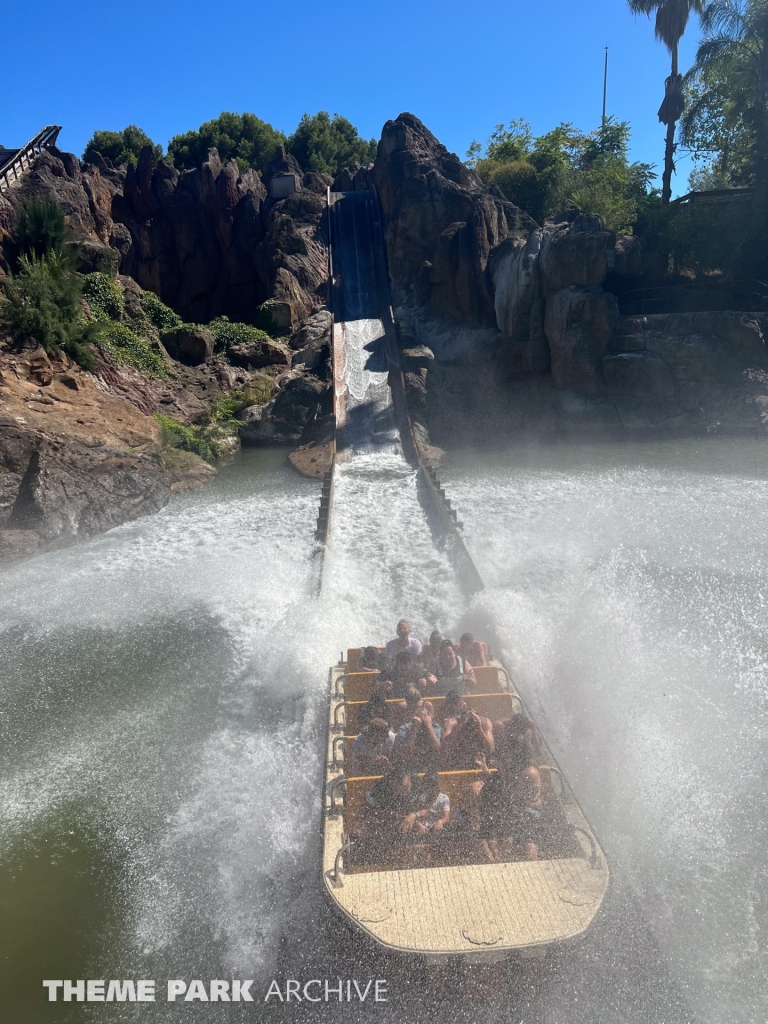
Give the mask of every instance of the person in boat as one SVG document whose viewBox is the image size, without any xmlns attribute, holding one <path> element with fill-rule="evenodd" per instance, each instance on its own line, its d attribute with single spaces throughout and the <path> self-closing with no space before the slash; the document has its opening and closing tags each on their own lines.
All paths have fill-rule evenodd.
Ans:
<svg viewBox="0 0 768 1024">
<path fill-rule="evenodd" d="M 367 702 L 358 710 L 357 721 L 360 728 L 366 726 L 375 718 L 384 719 L 391 727 L 399 716 L 396 704 L 387 704 L 387 699 L 390 695 L 392 683 L 385 679 L 374 690 Z"/>
<path fill-rule="evenodd" d="M 442 634 L 437 630 L 433 630 L 430 636 L 428 644 L 423 647 L 422 652 L 422 659 L 421 663 L 425 670 L 433 675 L 437 674 L 438 657 L 442 640 Z"/>
<path fill-rule="evenodd" d="M 372 719 L 362 732 L 356 737 L 352 745 L 352 774 L 356 776 L 378 775 L 387 772 L 391 766 L 390 758 L 396 737 L 394 732 L 390 731 L 387 721 L 378 717 Z"/>
<path fill-rule="evenodd" d="M 440 790 L 440 780 L 437 773 L 428 773 L 420 780 L 421 806 L 416 813 L 416 821 L 414 825 L 414 830 L 421 835 L 427 835 L 434 839 L 441 835 L 443 830 L 450 822 L 450 801 L 449 796 Z"/>
<path fill-rule="evenodd" d="M 411 636 L 410 624 L 405 620 L 400 620 L 397 625 L 396 629 L 397 637 L 386 644 L 385 651 L 385 656 L 390 662 L 394 662 L 398 654 L 405 653 L 414 661 L 421 652 L 422 648 L 421 641 Z"/>
<path fill-rule="evenodd" d="M 457 655 L 451 640 L 445 638 L 441 643 L 438 658 L 436 674 L 439 686 L 448 688 L 465 687 L 470 688 L 476 686 L 476 681 L 471 665 L 464 660 L 461 656 Z"/>
<path fill-rule="evenodd" d="M 426 679 L 416 660 L 407 652 L 399 652 L 396 657 L 390 671 L 384 674 L 388 676 L 392 684 L 392 698 L 403 698 L 411 686 L 415 686 L 420 689 L 426 688 Z"/>
<path fill-rule="evenodd" d="M 394 767 L 368 789 L 364 803 L 356 814 L 353 837 L 355 862 L 362 864 L 383 864 L 393 862 L 404 841 L 408 839 L 416 821 L 421 802 L 418 777 L 398 767 Z"/>
<path fill-rule="evenodd" d="M 441 769 L 445 771 L 469 770 L 475 767 L 476 758 L 482 753 L 488 759 L 495 750 L 492 720 L 478 714 L 469 708 L 457 689 L 446 695 L 443 708 L 441 746 Z"/>
<path fill-rule="evenodd" d="M 357 671 L 380 671 L 385 661 L 383 654 L 374 646 L 367 646 L 362 651 L 358 663 Z"/>
<path fill-rule="evenodd" d="M 393 749 L 392 756 L 398 765 L 410 771 L 436 771 L 438 764 L 442 731 L 440 725 L 434 721 L 432 703 L 422 699 L 420 691 L 413 686 L 406 696 L 405 711 L 406 719 L 399 728 Z"/>
<path fill-rule="evenodd" d="M 483 642 L 475 640 L 471 633 L 467 632 L 460 637 L 459 643 L 455 648 L 457 654 L 465 660 L 469 665 L 479 667 L 487 665 L 486 647 Z"/>
<path fill-rule="evenodd" d="M 539 771 L 530 761 L 524 746 L 520 745 L 497 760 L 498 772 L 490 774 L 484 754 L 479 756 L 476 763 L 483 771 L 486 778 L 471 785 L 467 803 L 470 831 L 477 839 L 472 844 L 474 853 L 481 861 L 493 863 L 511 859 L 538 859 L 541 846 L 546 840 L 547 824 L 541 790 L 541 779 Z"/>
<path fill-rule="evenodd" d="M 526 715 L 522 713 L 518 713 L 507 719 L 493 723 L 493 731 L 496 749 L 498 755 L 503 756 L 509 751 L 508 757 L 522 757 L 522 753 L 515 755 L 515 748 L 521 745 L 526 749 L 531 764 L 537 765 L 542 763 L 543 757 L 540 739 L 534 722 Z"/>
</svg>

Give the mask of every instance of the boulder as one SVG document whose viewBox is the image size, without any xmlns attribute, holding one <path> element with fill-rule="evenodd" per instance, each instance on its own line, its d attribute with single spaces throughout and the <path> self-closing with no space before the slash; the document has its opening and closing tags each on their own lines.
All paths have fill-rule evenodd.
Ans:
<svg viewBox="0 0 768 1024">
<path fill-rule="evenodd" d="M 537 225 L 526 213 L 484 187 L 478 175 L 447 150 L 415 116 L 405 113 L 385 124 L 379 144 L 373 174 L 380 201 L 389 267 L 396 303 L 412 298 L 418 281 L 419 299 L 428 298 L 435 311 L 488 324 L 495 322 L 492 289 L 487 273 L 488 257 L 495 246 L 511 235 L 525 236 Z M 431 264 L 425 275 L 425 264 Z"/>
<path fill-rule="evenodd" d="M 227 350 L 227 355 L 231 363 L 246 369 L 257 369 L 272 365 L 289 366 L 291 361 L 291 352 L 287 347 L 279 342 L 269 338 L 265 338 L 255 341 L 245 342 L 233 345 Z"/>
<path fill-rule="evenodd" d="M 199 366 L 212 358 L 214 347 L 214 339 L 212 334 L 205 329 L 183 327 L 162 334 L 161 341 L 171 358 L 188 366 Z"/>
<path fill-rule="evenodd" d="M 615 263 L 612 271 L 616 276 L 624 278 L 638 278 L 644 275 L 643 247 L 638 235 L 618 235 L 615 241 Z"/>
<path fill-rule="evenodd" d="M 570 287 L 557 292 L 547 300 L 545 330 L 550 345 L 552 374 L 556 384 L 572 389 L 578 394 L 595 396 L 604 393 L 603 362 L 618 316 L 617 299 L 596 286 L 583 288 Z"/>
<path fill-rule="evenodd" d="M 333 442 L 325 442 L 320 444 L 303 445 L 293 450 L 288 456 L 291 463 L 302 475 L 313 478 L 321 478 L 331 469 L 333 460 Z"/>
<path fill-rule="evenodd" d="M 333 185 L 333 179 L 330 175 L 318 172 L 310 171 L 304 174 L 301 183 L 303 189 L 313 192 L 324 197 L 326 196 L 328 188 Z"/>
<path fill-rule="evenodd" d="M 577 207 L 570 207 L 544 222 L 538 261 L 543 291 L 545 297 L 572 286 L 588 287 L 602 285 L 608 271 L 609 253 L 613 253 L 616 239 L 615 235 L 606 229 L 600 217 L 583 214 Z"/>
<path fill-rule="evenodd" d="M 401 366 L 404 371 L 419 371 L 422 369 L 429 370 L 434 362 L 435 356 L 432 350 L 425 345 L 415 345 L 401 349 L 400 360 Z"/>
<path fill-rule="evenodd" d="M 332 397 L 329 383 L 320 380 L 312 375 L 297 375 L 291 377 L 282 387 L 275 398 L 266 405 L 249 407 L 239 415 L 243 425 L 239 430 L 243 446 L 268 442 L 280 443 L 291 442 L 295 444 L 310 441 L 316 423 L 331 410 Z"/>
<path fill-rule="evenodd" d="M 602 365 L 608 393 L 612 395 L 622 395 L 644 399 L 664 400 L 673 398 L 675 391 L 675 384 L 673 375 L 668 366 L 656 352 L 635 351 L 603 356 Z"/>
<path fill-rule="evenodd" d="M 291 348 L 297 350 L 302 350 L 308 347 L 330 343 L 333 320 L 332 314 L 327 310 L 320 310 L 305 319 L 297 330 L 288 338 L 288 343 Z"/>
</svg>

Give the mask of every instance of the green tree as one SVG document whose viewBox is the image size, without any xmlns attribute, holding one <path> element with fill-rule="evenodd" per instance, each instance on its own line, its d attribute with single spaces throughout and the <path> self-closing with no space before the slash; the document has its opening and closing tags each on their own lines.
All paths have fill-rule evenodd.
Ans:
<svg viewBox="0 0 768 1024">
<path fill-rule="evenodd" d="M 716 154 L 711 171 L 725 184 L 755 183 L 764 200 L 768 200 L 768 0 L 710 0 L 701 15 L 704 34 L 697 51 L 695 62 L 687 77 L 693 98 L 690 110 L 684 117 L 681 126 L 681 140 L 695 149 L 707 147 Z"/>
<path fill-rule="evenodd" d="M 102 157 L 108 157 L 116 167 L 126 163 L 136 164 L 143 146 L 152 146 L 155 163 L 162 158 L 163 152 L 162 146 L 154 143 L 152 139 L 140 128 L 133 124 L 118 132 L 102 130 L 96 131 L 88 143 L 82 157 L 85 162 L 92 161 L 96 152 L 100 153 Z"/>
<path fill-rule="evenodd" d="M 312 170 L 335 175 L 353 162 L 366 163 L 374 160 L 376 155 L 376 140 L 365 141 L 360 135 L 356 127 L 347 119 L 336 113 L 331 117 L 325 110 L 313 116 L 305 113 L 295 131 L 289 138 L 287 147 L 304 170 Z"/>
<path fill-rule="evenodd" d="M 676 124 L 684 110 L 684 86 L 682 76 L 679 72 L 678 61 L 679 44 L 691 14 L 701 12 L 705 0 L 627 0 L 630 10 L 636 14 L 650 15 L 655 12 L 655 35 L 668 49 L 671 55 L 671 72 L 665 83 L 665 97 L 658 112 L 659 120 L 667 126 L 665 145 L 664 169 L 662 177 L 662 204 L 668 204 L 671 198 L 671 181 L 674 170 L 675 132 Z"/>
<path fill-rule="evenodd" d="M 13 249 L 12 256 L 18 259 L 21 255 L 42 257 L 49 252 L 54 252 L 60 257 L 71 251 L 67 246 L 68 234 L 63 211 L 53 199 L 32 200 L 19 209 L 16 217 L 11 248 Z"/>
<path fill-rule="evenodd" d="M 62 349 L 86 369 L 92 369 L 95 364 L 93 353 L 86 343 L 94 339 L 101 329 L 98 324 L 86 324 L 82 314 L 81 297 L 82 285 L 80 277 L 72 271 L 68 257 L 52 251 L 40 257 L 34 254 L 20 256 L 18 273 L 10 275 L 4 285 L 4 296 L 0 304 L 0 319 L 16 340 L 37 342 L 53 355 Z"/>
<path fill-rule="evenodd" d="M 261 174 L 273 156 L 277 146 L 287 144 L 285 135 L 251 113 L 240 114 L 229 112 L 222 112 L 219 117 L 201 125 L 197 131 L 190 131 L 172 138 L 168 146 L 168 152 L 177 168 L 187 169 L 202 165 L 207 158 L 209 148 L 216 148 L 222 161 L 236 160 L 242 171 L 252 167 Z"/>
</svg>

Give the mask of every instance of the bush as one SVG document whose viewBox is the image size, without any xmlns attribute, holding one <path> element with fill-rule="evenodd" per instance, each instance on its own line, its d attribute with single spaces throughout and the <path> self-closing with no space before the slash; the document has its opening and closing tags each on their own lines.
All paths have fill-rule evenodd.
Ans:
<svg viewBox="0 0 768 1024">
<path fill-rule="evenodd" d="M 247 342 L 261 341 L 269 335 L 264 331 L 248 325 L 244 323 L 232 322 L 225 316 L 220 316 L 207 325 L 207 329 L 214 336 L 216 352 L 226 352 L 232 345 Z"/>
<path fill-rule="evenodd" d="M 182 318 L 166 305 L 151 291 L 141 291 L 139 301 L 149 322 L 161 333 L 179 328 L 184 326 Z"/>
<path fill-rule="evenodd" d="M 123 290 L 119 283 L 106 273 L 100 272 L 95 272 L 86 276 L 82 288 L 82 294 L 88 303 L 94 321 L 120 321 L 124 313 L 124 307 Z"/>
<path fill-rule="evenodd" d="M 305 113 L 295 131 L 288 140 L 287 147 L 304 170 L 312 170 L 335 175 L 354 162 L 366 163 L 374 160 L 376 155 L 376 140 L 363 140 L 354 124 L 337 113 L 332 117 L 324 110 L 313 116 Z"/>
<path fill-rule="evenodd" d="M 141 149 L 147 146 L 152 146 L 154 162 L 158 161 L 163 155 L 162 146 L 154 143 L 144 131 L 135 125 L 129 125 L 121 131 L 116 132 L 102 130 L 96 131 L 87 145 L 82 158 L 84 162 L 93 161 L 96 152 L 109 159 L 116 166 L 127 163 L 137 164 Z"/>
<path fill-rule="evenodd" d="M 100 324 L 101 330 L 96 342 L 118 364 L 131 366 L 149 378 L 168 376 L 165 364 L 160 354 L 151 347 L 147 340 L 125 325 L 111 321 Z"/>
<path fill-rule="evenodd" d="M 67 246 L 69 234 L 63 212 L 56 202 L 51 199 L 36 200 L 32 199 L 25 204 L 16 215 L 13 238 L 16 259 L 23 255 L 42 258 L 52 251 L 73 270 L 77 252 Z"/>
<path fill-rule="evenodd" d="M 42 257 L 22 255 L 19 261 L 19 273 L 10 275 L 4 287 L 4 299 L 0 304 L 0 320 L 17 340 L 38 342 L 51 355 L 63 350 L 83 367 L 92 370 L 95 366 L 94 356 L 87 343 L 97 337 L 101 326 L 97 324 L 86 324 L 82 315 L 81 294 L 81 279 L 71 270 L 68 258 L 53 251 Z"/>
<path fill-rule="evenodd" d="M 204 435 L 202 426 L 186 426 L 168 417 L 158 413 L 154 417 L 160 425 L 162 442 L 165 448 L 191 452 L 207 462 L 213 462 L 215 458 L 215 453 L 210 443 Z"/>
<path fill-rule="evenodd" d="M 187 169 L 202 165 L 207 160 L 209 148 L 216 147 L 223 163 L 235 158 L 242 171 L 250 167 L 262 173 L 274 154 L 277 147 L 286 143 L 285 135 L 251 113 L 240 114 L 229 112 L 222 112 L 219 117 L 201 125 L 197 131 L 190 131 L 172 138 L 168 146 L 168 153 L 177 168 Z"/>
</svg>

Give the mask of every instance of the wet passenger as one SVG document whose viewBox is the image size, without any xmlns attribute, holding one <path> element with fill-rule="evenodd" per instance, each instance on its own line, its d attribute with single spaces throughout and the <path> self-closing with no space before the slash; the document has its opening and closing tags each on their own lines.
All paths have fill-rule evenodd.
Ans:
<svg viewBox="0 0 768 1024">
<path fill-rule="evenodd" d="M 403 698 L 411 686 L 419 687 L 420 682 L 426 686 L 422 671 L 413 657 L 407 652 L 402 652 L 397 655 L 391 670 L 388 674 L 392 683 L 392 698 Z"/>
<path fill-rule="evenodd" d="M 419 640 L 410 636 L 410 626 L 406 620 L 400 620 L 396 626 L 397 637 L 387 643 L 385 650 L 385 655 L 390 661 L 394 661 L 398 654 L 407 653 L 413 661 L 421 652 L 422 646 Z"/>
<path fill-rule="evenodd" d="M 474 687 L 476 682 L 472 667 L 461 656 L 456 654 L 452 642 L 448 639 L 444 639 L 441 643 L 438 659 L 437 674 L 438 684 L 445 687 L 455 688 Z"/>
<path fill-rule="evenodd" d="M 494 753 L 494 740 L 493 727 L 489 718 L 479 715 L 468 707 L 457 691 L 452 691 L 446 698 L 445 704 L 449 704 L 448 712 L 444 712 L 441 742 L 441 769 L 447 771 L 469 770 L 475 767 L 478 756 L 483 755 L 487 758 Z"/>
<path fill-rule="evenodd" d="M 357 725 L 360 730 L 376 718 L 383 719 L 391 725 L 398 716 L 395 704 L 388 704 L 386 699 L 388 695 L 387 689 L 377 687 L 367 702 L 357 712 Z"/>
<path fill-rule="evenodd" d="M 534 723 L 526 714 L 518 713 L 508 719 L 496 722 L 493 725 L 495 743 L 497 754 L 503 756 L 507 748 L 513 748 L 521 744 L 525 746 L 530 756 L 530 763 L 536 765 L 542 763 L 543 758 L 540 740 Z"/>
<path fill-rule="evenodd" d="M 481 860 L 496 862 L 509 859 L 538 859 L 540 847 L 546 839 L 547 825 L 541 793 L 541 779 L 539 771 L 534 765 L 525 764 L 526 756 L 523 747 L 518 747 L 514 757 L 498 759 L 498 772 L 490 774 L 484 757 L 478 758 L 478 765 L 486 774 L 486 780 L 472 784 L 468 798 L 471 831 L 477 835 L 475 851 Z"/>
<path fill-rule="evenodd" d="M 438 630 L 435 630 L 430 634 L 429 643 L 423 647 L 422 654 L 424 668 L 433 675 L 437 674 L 438 657 L 441 643 L 443 638 Z"/>
<path fill-rule="evenodd" d="M 384 660 L 382 653 L 375 647 L 369 646 L 364 648 L 359 659 L 357 669 L 359 671 L 380 671 Z"/>
<path fill-rule="evenodd" d="M 358 811 L 355 818 L 354 833 L 355 840 L 354 857 L 358 863 L 371 864 L 391 863 L 397 855 L 401 840 L 410 834 L 416 820 L 416 813 L 419 808 L 418 776 L 413 776 L 398 768 L 393 768 L 368 789 L 363 806 Z"/>
<path fill-rule="evenodd" d="M 391 767 L 390 758 L 396 737 L 394 732 L 390 731 L 388 724 L 385 719 L 376 717 L 371 719 L 369 723 L 365 728 L 355 739 L 352 746 L 352 774 L 358 776 L 377 775 L 385 773 Z"/>
<path fill-rule="evenodd" d="M 480 641 L 475 640 L 471 633 L 467 632 L 461 636 L 460 641 L 456 648 L 457 654 L 463 658 L 469 665 L 478 667 L 487 665 L 487 661 L 485 644 Z"/>
<path fill-rule="evenodd" d="M 440 779 L 436 773 L 428 773 L 420 781 L 421 807 L 417 812 L 416 821 L 414 828 L 421 833 L 436 837 L 442 833 L 443 829 L 450 821 L 450 801 L 448 795 L 440 791 Z"/>
<path fill-rule="evenodd" d="M 406 699 L 406 719 L 399 728 L 392 755 L 397 764 L 411 771 L 436 771 L 440 752 L 441 727 L 433 719 L 433 708 L 431 702 L 422 700 L 420 692 L 415 688 L 411 688 Z"/>
</svg>

